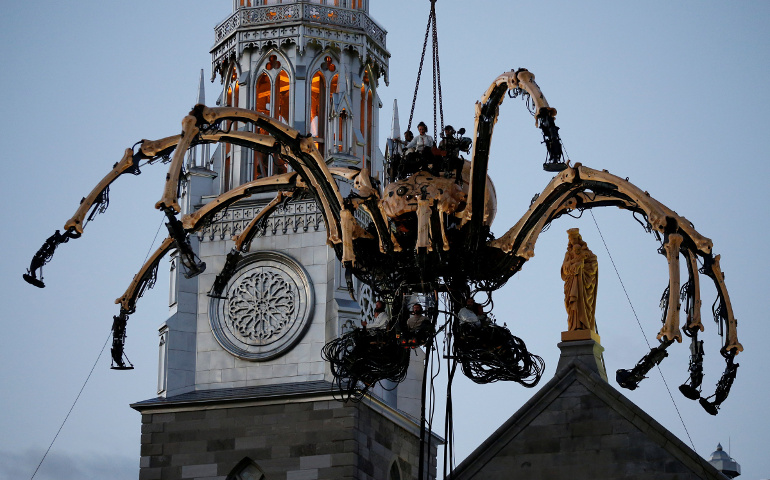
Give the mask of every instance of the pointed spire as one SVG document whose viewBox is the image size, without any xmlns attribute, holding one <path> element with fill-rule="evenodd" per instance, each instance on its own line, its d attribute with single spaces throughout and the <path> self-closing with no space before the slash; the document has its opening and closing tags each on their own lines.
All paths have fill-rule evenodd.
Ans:
<svg viewBox="0 0 770 480">
<path fill-rule="evenodd" d="M 196 104 L 204 104 L 205 106 L 205 99 L 204 76 L 204 69 L 201 69 L 200 74 L 200 78 L 198 94 Z"/>
<path fill-rule="evenodd" d="M 202 157 L 200 160 L 201 165 L 199 165 L 198 156 L 198 147 L 191 148 L 188 155 L 187 164 L 188 169 L 195 166 L 206 166 L 205 163 L 209 155 L 209 146 L 207 144 L 202 147 L 202 151 L 201 153 Z M 201 104 L 205 105 L 204 69 L 201 69 L 196 104 Z"/>
<path fill-rule="evenodd" d="M 399 117 L 398 112 L 397 99 L 394 99 L 393 108 L 393 114 L 391 126 L 391 137 L 389 138 L 396 139 L 400 139 L 400 130 Z"/>
</svg>

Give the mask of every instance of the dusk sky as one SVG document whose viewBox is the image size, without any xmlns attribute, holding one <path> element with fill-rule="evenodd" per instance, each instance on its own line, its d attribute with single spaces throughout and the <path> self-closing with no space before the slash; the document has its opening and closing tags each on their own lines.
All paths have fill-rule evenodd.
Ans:
<svg viewBox="0 0 770 480">
<path fill-rule="evenodd" d="M 547 361 L 543 384 L 555 373 L 560 332 L 567 328 L 559 270 L 567 243 L 566 229 L 577 227 L 598 258 L 600 271 L 597 320 L 611 384 L 707 459 L 720 442 L 742 466 L 742 479 L 770 479 L 768 383 L 770 324 L 767 317 L 770 254 L 766 244 L 770 214 L 768 135 L 770 56 L 770 2 L 654 1 L 633 3 L 608 1 L 474 2 L 440 0 L 437 4 L 445 123 L 473 130 L 474 104 L 499 74 L 522 66 L 533 72 L 549 103 L 559 111 L 556 120 L 570 160 L 623 177 L 691 221 L 702 235 L 711 238 L 722 265 L 745 351 L 736 358 L 741 365 L 731 394 L 715 418 L 679 393 L 678 386 L 688 379 L 688 342 L 672 345 L 661 368 L 676 408 L 657 369 L 633 392 L 617 387 L 614 370 L 634 367 L 660 329 L 659 301 L 668 279 L 666 259 L 656 252 L 659 245 L 627 212 L 606 208 L 593 212 L 639 320 L 641 331 L 590 213 L 579 219 L 561 218 L 540 236 L 535 255 L 494 297 L 494 315 Z M 213 106 L 221 87 L 218 79 L 209 84 L 214 26 L 232 12 L 232 1 L 198 2 L 176 0 L 116 2 L 86 1 L 3 2 L 0 18 L 3 112 L 0 145 L 6 165 L 0 183 L 5 194 L 0 284 L 2 288 L 0 351 L 0 479 L 29 478 L 59 428 L 110 333 L 115 298 L 121 296 L 153 246 L 163 215 L 153 208 L 161 193 L 167 167 L 148 166 L 139 177 L 122 178 L 112 186 L 109 210 L 89 224 L 81 238 L 60 246 L 45 272 L 46 289 L 31 287 L 21 278 L 38 247 L 76 211 L 79 202 L 135 142 L 177 134 L 196 97 L 200 68 L 205 70 L 207 105 Z M 36 479 L 139 478 L 140 415 L 127 405 L 156 396 L 158 330 L 168 311 L 168 263 L 163 261 L 156 287 L 142 298 L 128 325 L 126 352 L 136 369 L 129 372 L 110 371 L 107 347 Z M 522 99 L 505 98 L 493 139 L 489 170 L 498 194 L 498 213 L 491 230 L 499 236 L 514 224 L 552 177 L 540 167 L 546 155 L 541 136 Z M 370 15 L 386 29 L 390 63 L 389 86 L 381 78 L 380 149 L 390 129 L 393 100 L 398 98 L 402 131 L 406 128 L 430 2 L 371 0 Z M 514 384 L 475 385 L 457 374 L 453 388 L 457 464 L 536 392 Z M 704 393 L 711 395 L 724 367 L 717 328 L 710 312 L 715 293 L 702 276 L 705 353 Z M 433 125 L 429 59 L 426 66 L 414 118 Z M 443 435 L 443 402 L 437 401 L 435 430 Z M 446 395 L 443 371 L 434 387 L 440 400 Z"/>
</svg>

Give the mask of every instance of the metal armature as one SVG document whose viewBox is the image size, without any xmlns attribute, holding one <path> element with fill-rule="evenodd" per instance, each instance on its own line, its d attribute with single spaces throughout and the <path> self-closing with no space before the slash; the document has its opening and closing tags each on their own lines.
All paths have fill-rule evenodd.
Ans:
<svg viewBox="0 0 770 480">
<path fill-rule="evenodd" d="M 327 242 L 344 266 L 349 286 L 353 276 L 370 286 L 376 298 L 385 301 L 392 316 L 385 333 L 376 339 L 383 348 L 360 345 L 374 340 L 373 336 L 356 334 L 342 340 L 345 348 L 329 347 L 324 355 L 344 364 L 346 352 L 357 352 L 377 364 L 392 350 L 431 343 L 437 329 L 449 329 L 463 306 L 477 293 L 490 297 L 533 257 L 538 235 L 560 216 L 599 207 L 614 206 L 640 216 L 644 227 L 665 239 L 661 251 L 668 262 L 669 282 L 664 300 L 663 326 L 658 335 L 659 343 L 632 369 L 617 372 L 620 385 L 633 390 L 651 369 L 667 356 L 666 348 L 682 339 L 682 331 L 692 339 L 689 383 L 681 388 L 689 398 L 699 398 L 707 410 L 716 412 L 728 394 L 738 365 L 732 360 L 743 348 L 737 339 L 737 326 L 717 256 L 712 255 L 712 241 L 698 233 L 691 223 L 625 179 L 580 165 L 564 164 L 554 109 L 549 106 L 530 72 L 522 69 L 498 76 L 477 104 L 471 160 L 434 153 L 433 162 L 456 165 L 451 171 L 420 171 L 382 187 L 367 169 L 329 168 L 310 137 L 276 120 L 252 110 L 195 106 L 182 122 L 182 134 L 154 141 L 142 140 L 123 157 L 83 201 L 61 235 L 58 231 L 36 254 L 24 279 L 42 288 L 42 266 L 50 260 L 57 245 L 80 236 L 88 219 L 106 206 L 109 185 L 125 173 L 138 173 L 139 161 L 151 164 L 171 157 L 162 196 L 155 206 L 165 214 L 170 236 L 143 266 L 119 301 L 121 308 L 114 322 L 113 362 L 120 368 L 125 367 L 123 348 L 126 322 L 144 290 L 152 286 L 160 258 L 175 248 L 188 276 L 198 275 L 205 268 L 189 242 L 189 236 L 210 224 L 229 207 L 256 194 L 270 192 L 276 195 L 234 240 L 234 246 L 208 294 L 220 297 L 254 237 L 264 231 L 269 215 L 294 199 L 306 196 L 314 198 L 324 219 Z M 546 171 L 558 171 L 515 225 L 497 239 L 490 230 L 497 203 L 494 185 L 487 174 L 492 133 L 506 92 L 514 96 L 525 94 L 532 101 L 536 125 L 543 133 L 547 151 Z M 193 213 L 179 217 L 179 196 L 185 150 L 201 143 L 231 143 L 285 159 L 293 171 L 248 182 L 221 194 Z M 510 378 L 528 386 L 537 383 L 543 366 L 506 327 L 480 321 L 457 348 L 473 377 L 481 383 Z M 721 352 L 728 364 L 713 396 L 701 399 L 703 345 L 697 334 L 705 329 L 701 321 L 699 272 L 714 280 L 718 297 L 712 312 L 725 341 Z M 448 321 L 438 326 L 433 305 L 432 319 L 418 334 L 408 320 L 413 303 L 406 298 L 432 298 L 445 297 Z M 403 364 L 399 361 L 386 368 L 371 368 L 385 376 L 356 373 L 337 385 L 351 389 L 346 396 L 357 398 L 370 386 L 385 378 L 401 378 Z M 489 360 L 477 340 L 494 331 L 509 339 L 504 346 L 510 355 Z M 679 254 L 685 259 L 690 279 L 680 288 Z M 347 182 L 353 191 L 344 199 L 337 182 Z M 679 318 L 682 302 L 687 317 L 682 330 Z M 234 122 L 245 127 L 231 131 Z"/>
</svg>

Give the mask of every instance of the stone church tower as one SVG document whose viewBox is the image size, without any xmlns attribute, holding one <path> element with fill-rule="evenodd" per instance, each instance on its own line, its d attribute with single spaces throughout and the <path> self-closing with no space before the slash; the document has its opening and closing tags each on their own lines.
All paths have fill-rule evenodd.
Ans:
<svg viewBox="0 0 770 480">
<path fill-rule="evenodd" d="M 171 256 L 170 315 L 160 328 L 158 397 L 131 405 L 142 413 L 141 479 L 394 479 L 416 478 L 419 464 L 419 424 L 423 353 L 415 349 L 408 379 L 403 384 L 374 388 L 371 396 L 360 403 L 344 403 L 334 400 L 331 372 L 321 357 L 322 345 L 372 314 L 372 297 L 367 286 L 356 285 L 358 303 L 350 298 L 340 263 L 326 243 L 325 224 L 312 198 L 293 200 L 277 208 L 219 297 L 208 294 L 233 245 L 231 238 L 277 195 L 268 189 L 231 207 L 191 242 L 208 269 L 197 277 L 186 279 L 178 259 Z M 312 136 L 330 166 L 367 167 L 377 176 L 382 176 L 383 160 L 378 135 L 380 100 L 376 90 L 389 79 L 385 31 L 369 15 L 369 0 L 233 0 L 233 13 L 216 27 L 211 71 L 224 87 L 216 104 L 257 110 Z M 290 167 L 279 159 L 241 146 L 221 145 L 211 153 L 203 146 L 189 153 L 182 195 L 182 213 L 191 213 L 225 191 L 255 179 L 285 172 Z M 435 462 L 435 442 L 428 458 Z M 204 103 L 202 87 L 198 103 Z M 343 196 L 350 188 L 342 184 Z M 228 128 L 246 128 L 235 123 Z"/>
</svg>

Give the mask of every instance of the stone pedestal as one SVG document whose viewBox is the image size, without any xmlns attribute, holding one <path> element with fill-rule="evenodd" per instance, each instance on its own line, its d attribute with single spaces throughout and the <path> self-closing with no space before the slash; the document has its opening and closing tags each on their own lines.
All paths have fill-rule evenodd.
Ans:
<svg viewBox="0 0 770 480">
<path fill-rule="evenodd" d="M 594 338 L 583 340 L 579 340 L 563 341 L 558 343 L 561 353 L 557 367 L 557 372 L 567 368 L 573 361 L 580 361 L 589 369 L 597 373 L 603 378 L 605 382 L 608 381 L 603 358 L 603 353 L 604 349 Z M 574 332 L 590 332 L 587 330 L 578 330 Z M 593 332 L 589 333 L 594 334 L 598 340 L 598 335 Z M 573 333 L 571 332 L 562 332 L 565 333 Z"/>
</svg>

